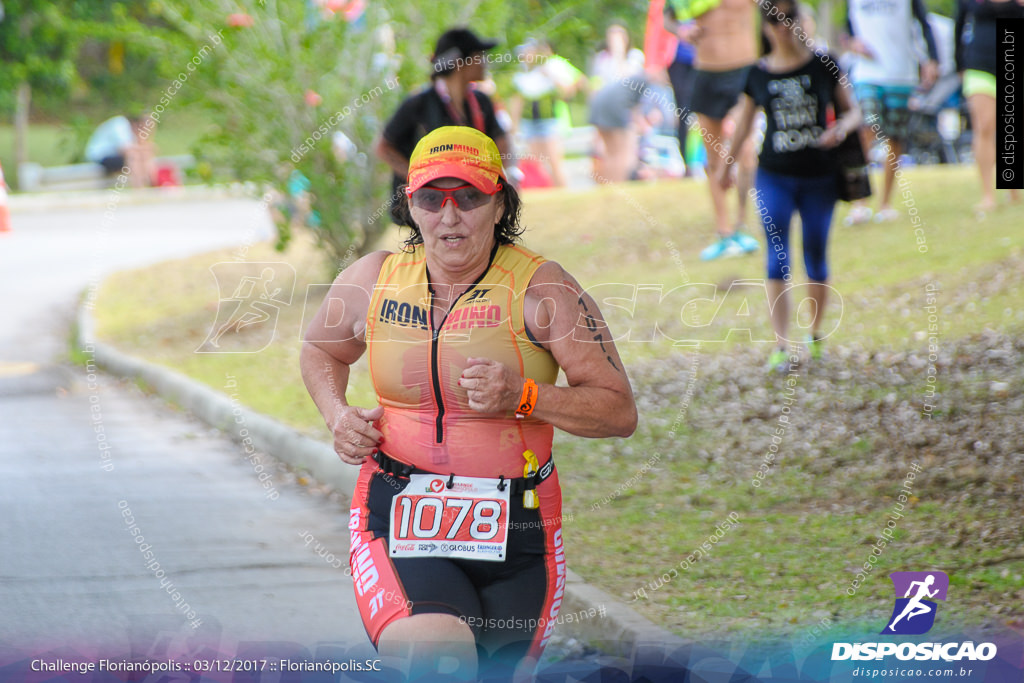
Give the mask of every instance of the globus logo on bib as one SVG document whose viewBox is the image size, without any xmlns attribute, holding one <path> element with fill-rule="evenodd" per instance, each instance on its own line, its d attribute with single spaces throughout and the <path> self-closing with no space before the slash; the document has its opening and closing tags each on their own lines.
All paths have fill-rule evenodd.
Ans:
<svg viewBox="0 0 1024 683">
<path fill-rule="evenodd" d="M 894 635 L 920 635 L 929 631 L 934 624 L 938 606 L 935 600 L 946 601 L 949 584 L 949 577 L 942 571 L 894 572 L 889 575 L 895 592 L 894 608 L 885 628 L 879 634 Z M 831 656 L 832 661 L 851 660 L 880 660 L 893 655 L 899 660 L 988 661 L 995 657 L 998 648 L 992 643 L 981 643 L 976 645 L 973 641 L 944 643 L 934 642 L 910 643 L 875 642 L 845 643 L 834 643 Z"/>
</svg>

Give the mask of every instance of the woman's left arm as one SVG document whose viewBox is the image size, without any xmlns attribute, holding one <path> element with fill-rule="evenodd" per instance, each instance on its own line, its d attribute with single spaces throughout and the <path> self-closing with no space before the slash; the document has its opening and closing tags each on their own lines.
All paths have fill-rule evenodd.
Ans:
<svg viewBox="0 0 1024 683">
<path fill-rule="evenodd" d="M 834 125 L 823 132 L 819 139 L 819 146 L 826 149 L 834 148 L 844 141 L 849 135 L 856 134 L 862 123 L 862 115 L 859 106 L 851 93 L 851 89 L 838 83 L 834 87 L 834 96 L 837 106 L 843 113 L 836 121 Z"/>
<path fill-rule="evenodd" d="M 566 376 L 568 387 L 540 384 L 532 416 L 545 421 L 567 432 L 584 437 L 629 437 L 637 426 L 637 411 L 628 377 L 597 304 L 559 264 L 548 261 L 536 271 L 525 294 L 524 309 L 527 326 L 535 339 L 552 354 Z M 525 380 L 515 371 L 497 362 L 486 359 L 471 359 L 459 382 L 467 391 L 470 407 L 480 412 L 503 412 L 518 407 Z"/>
</svg>

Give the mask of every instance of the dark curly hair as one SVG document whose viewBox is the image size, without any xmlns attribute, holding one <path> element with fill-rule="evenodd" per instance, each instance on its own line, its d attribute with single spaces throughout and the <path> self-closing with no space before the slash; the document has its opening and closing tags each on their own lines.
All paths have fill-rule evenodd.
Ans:
<svg viewBox="0 0 1024 683">
<path fill-rule="evenodd" d="M 787 17 L 793 20 L 799 19 L 801 14 L 799 5 L 797 0 L 774 0 L 773 2 L 759 3 L 759 6 L 762 20 L 760 33 L 761 51 L 762 56 L 767 55 L 771 50 L 771 45 L 765 33 L 766 28 L 769 22 L 776 23 L 780 23 Z M 773 8 L 777 11 L 770 13 Z M 773 22 L 772 16 L 776 18 Z"/>
<path fill-rule="evenodd" d="M 503 189 L 498 192 L 504 204 L 504 213 L 501 219 L 495 224 L 494 233 L 497 244 L 504 244 L 509 245 L 517 243 L 525 229 L 520 225 L 521 207 L 521 199 L 515 188 L 506 181 L 502 183 Z M 416 245 L 424 243 L 419 227 L 413 221 L 406 192 L 406 186 L 402 185 L 397 191 L 398 196 L 395 207 L 393 217 L 400 221 L 400 225 L 408 226 L 412 231 L 408 238 L 403 242 L 403 249 L 412 250 Z"/>
</svg>

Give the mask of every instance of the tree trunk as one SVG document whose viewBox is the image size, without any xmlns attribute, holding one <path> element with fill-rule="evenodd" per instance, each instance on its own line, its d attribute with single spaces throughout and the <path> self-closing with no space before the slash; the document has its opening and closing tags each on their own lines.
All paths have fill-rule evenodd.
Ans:
<svg viewBox="0 0 1024 683">
<path fill-rule="evenodd" d="M 25 81 L 18 85 L 16 96 L 16 104 L 14 120 L 14 129 L 15 139 L 14 143 L 15 169 L 9 169 L 16 179 L 21 166 L 28 161 L 28 141 L 29 113 L 31 98 L 31 86 Z"/>
<path fill-rule="evenodd" d="M 820 36 L 824 37 L 828 44 L 830 52 L 835 56 L 839 55 L 838 44 L 838 38 L 841 31 L 835 26 L 833 21 L 834 7 L 832 0 L 822 0 L 819 4 L 817 10 L 817 30 Z"/>
</svg>

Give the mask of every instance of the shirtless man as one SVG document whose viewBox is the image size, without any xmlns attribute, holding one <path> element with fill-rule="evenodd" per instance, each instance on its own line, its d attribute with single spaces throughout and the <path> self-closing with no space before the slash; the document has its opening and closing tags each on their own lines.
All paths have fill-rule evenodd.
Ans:
<svg viewBox="0 0 1024 683">
<path fill-rule="evenodd" d="M 733 153 L 739 163 L 739 176 L 737 180 L 738 212 L 736 223 L 730 223 L 725 190 L 717 182 L 708 181 L 719 239 L 701 252 L 702 261 L 756 251 L 760 247 L 756 239 L 738 230 L 756 162 L 753 140 L 738 151 L 725 149 L 724 119 L 737 102 L 745 83 L 748 69 L 758 58 L 757 35 L 755 16 L 756 4 L 750 0 L 723 0 L 709 9 L 703 9 L 714 3 L 707 0 L 692 0 L 688 3 L 672 1 L 677 17 L 684 19 L 688 13 L 696 17 L 696 39 L 695 77 L 691 107 L 697 114 L 707 153 L 708 163 L 707 178 L 715 179 L 726 156 Z"/>
</svg>

